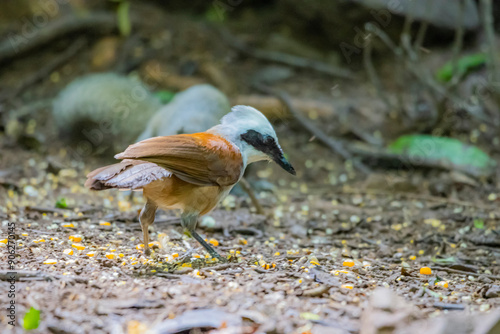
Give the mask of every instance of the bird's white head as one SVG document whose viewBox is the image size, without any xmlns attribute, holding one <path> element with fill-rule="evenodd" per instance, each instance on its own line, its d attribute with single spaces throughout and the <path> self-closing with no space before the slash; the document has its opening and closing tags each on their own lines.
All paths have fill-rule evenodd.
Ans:
<svg viewBox="0 0 500 334">
<path fill-rule="evenodd" d="M 295 170 L 285 157 L 279 144 L 277 136 L 271 124 L 268 120 L 261 112 L 254 108 L 247 106 L 239 105 L 233 107 L 231 112 L 224 116 L 221 120 L 221 124 L 211 128 L 208 132 L 220 135 L 235 144 L 240 150 L 246 164 L 262 160 L 271 160 L 275 162 L 288 172 L 295 175 Z"/>
</svg>

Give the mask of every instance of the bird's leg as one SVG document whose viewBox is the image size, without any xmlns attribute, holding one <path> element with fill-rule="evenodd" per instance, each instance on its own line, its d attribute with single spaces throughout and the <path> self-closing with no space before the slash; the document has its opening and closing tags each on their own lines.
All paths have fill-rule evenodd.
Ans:
<svg viewBox="0 0 500 334">
<path fill-rule="evenodd" d="M 141 227 L 143 232 L 144 252 L 148 257 L 151 253 L 149 246 L 149 234 L 148 227 L 154 223 L 155 215 L 157 208 L 156 204 L 149 200 L 148 199 L 146 203 L 141 211 L 139 219 L 140 219 Z"/>
<path fill-rule="evenodd" d="M 212 257 L 213 258 L 217 258 L 220 262 L 225 260 L 204 240 L 195 230 L 197 222 L 199 216 L 194 214 L 181 214 L 181 221 L 183 226 L 190 234 L 193 237 L 201 244 Z"/>
</svg>

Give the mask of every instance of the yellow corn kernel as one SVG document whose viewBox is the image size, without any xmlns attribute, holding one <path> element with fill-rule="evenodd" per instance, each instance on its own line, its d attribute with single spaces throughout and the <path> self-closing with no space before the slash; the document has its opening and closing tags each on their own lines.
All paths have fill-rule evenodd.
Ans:
<svg viewBox="0 0 500 334">
<path fill-rule="evenodd" d="M 23 233 L 20 235 L 24 236 L 28 236 L 28 233 Z"/>
<path fill-rule="evenodd" d="M 44 261 L 43 264 L 47 264 L 51 265 L 52 264 L 56 264 L 57 262 L 57 260 L 55 259 L 48 259 Z"/>
<path fill-rule="evenodd" d="M 110 259 L 114 259 L 115 258 L 115 254 L 109 253 L 108 253 L 104 256 L 106 256 L 106 258 Z"/>
<path fill-rule="evenodd" d="M 63 224 L 62 227 L 70 228 L 74 228 L 75 227 L 73 223 L 69 223 L 67 224 Z"/>
<path fill-rule="evenodd" d="M 353 267 L 355 264 L 356 263 L 352 260 L 346 260 L 343 262 L 343 266 L 349 267 Z"/>
<path fill-rule="evenodd" d="M 202 257 L 198 254 L 193 254 L 192 257 L 196 258 L 200 258 Z"/>
<path fill-rule="evenodd" d="M 7 244 L 8 243 L 8 239 L 2 239 L 1 238 L 0 243 Z"/>
<path fill-rule="evenodd" d="M 119 256 L 121 258 L 125 257 L 124 256 L 124 254 L 123 253 L 119 253 L 118 257 Z"/>
<path fill-rule="evenodd" d="M 144 244 L 138 244 L 137 246 L 136 244 L 136 249 L 139 250 L 143 249 L 144 248 Z"/>
<path fill-rule="evenodd" d="M 112 224 L 109 222 L 102 221 L 98 224 L 101 226 L 109 226 Z"/>
<path fill-rule="evenodd" d="M 94 257 L 95 256 L 95 252 L 90 252 L 86 254 L 88 257 Z"/>
<path fill-rule="evenodd" d="M 66 249 L 62 252 L 64 252 L 64 254 L 69 255 L 73 255 L 74 253 L 72 249 Z"/>
<path fill-rule="evenodd" d="M 209 240 L 209 243 L 216 247 L 219 246 L 219 242 L 215 239 L 213 238 Z"/>
<path fill-rule="evenodd" d="M 353 285 L 351 284 L 345 284 L 341 285 L 341 288 L 350 289 L 352 290 L 353 289 Z"/>
<path fill-rule="evenodd" d="M 425 275 L 431 275 L 432 273 L 432 272 L 431 268 L 427 267 L 423 267 L 421 268 L 420 269 L 420 274 Z"/>
<path fill-rule="evenodd" d="M 78 250 L 84 250 L 85 248 L 86 247 L 80 244 L 72 244 L 72 247 Z"/>
<path fill-rule="evenodd" d="M 77 242 L 77 243 L 82 241 L 82 236 L 80 235 L 70 235 L 69 237 L 69 241 L 70 240 L 73 242 Z"/>
<path fill-rule="evenodd" d="M 414 255 L 413 255 L 408 258 L 411 260 L 416 260 L 416 256 Z"/>
<path fill-rule="evenodd" d="M 179 254 L 178 253 L 174 253 L 173 252 L 172 257 L 175 258 L 179 257 Z"/>
<path fill-rule="evenodd" d="M 248 241 L 246 239 L 242 238 L 241 237 L 238 241 L 239 244 L 243 245 L 247 245 L 248 243 Z"/>
<path fill-rule="evenodd" d="M 280 254 L 280 252 L 277 252 L 273 255 L 275 256 L 279 256 Z"/>
<path fill-rule="evenodd" d="M 345 274 L 349 274 L 349 271 L 343 270 L 332 270 L 331 273 L 337 276 L 341 273 Z"/>
<path fill-rule="evenodd" d="M 435 285 L 441 287 L 446 288 L 450 287 L 449 286 L 448 282 L 444 281 L 438 281 L 440 282 L 436 282 Z"/>
<path fill-rule="evenodd" d="M 151 242 L 147 245 L 152 248 L 153 247 L 156 245 L 156 246 L 160 247 L 160 243 L 158 241 L 155 241 Z"/>
<path fill-rule="evenodd" d="M 115 249 L 109 249 L 110 252 L 115 252 L 117 250 Z"/>
<path fill-rule="evenodd" d="M 321 265 L 316 261 L 313 260 L 309 262 L 312 264 L 315 265 Z"/>
</svg>

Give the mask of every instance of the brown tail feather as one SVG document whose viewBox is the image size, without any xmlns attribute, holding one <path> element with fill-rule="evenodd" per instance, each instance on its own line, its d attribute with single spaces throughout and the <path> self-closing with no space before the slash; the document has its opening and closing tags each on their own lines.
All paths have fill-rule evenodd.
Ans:
<svg viewBox="0 0 500 334">
<path fill-rule="evenodd" d="M 85 182 L 85 186 L 93 190 L 102 190 L 114 188 L 123 189 L 139 189 L 148 184 L 164 177 L 170 177 L 171 173 L 163 168 L 153 163 L 140 161 L 129 160 L 125 160 L 119 163 L 99 168 L 93 171 L 87 175 L 87 181 Z"/>
</svg>

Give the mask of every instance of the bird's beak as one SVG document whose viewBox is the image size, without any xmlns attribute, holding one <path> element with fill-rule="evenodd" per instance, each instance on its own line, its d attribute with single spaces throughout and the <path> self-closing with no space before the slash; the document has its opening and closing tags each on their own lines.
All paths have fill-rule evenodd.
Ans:
<svg viewBox="0 0 500 334">
<path fill-rule="evenodd" d="M 296 175 L 296 171 L 295 170 L 288 160 L 286 158 L 283 153 L 284 152 L 279 152 L 282 153 L 278 156 L 274 156 L 272 157 L 275 162 L 286 171 L 291 174 L 294 175 Z"/>
</svg>

